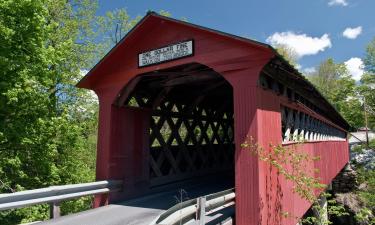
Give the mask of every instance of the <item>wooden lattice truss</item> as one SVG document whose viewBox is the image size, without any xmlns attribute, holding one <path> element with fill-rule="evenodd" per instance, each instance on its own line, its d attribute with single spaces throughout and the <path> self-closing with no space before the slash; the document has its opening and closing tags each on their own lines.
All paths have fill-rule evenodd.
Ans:
<svg viewBox="0 0 375 225">
<path fill-rule="evenodd" d="M 193 64 L 177 69 L 144 75 L 142 79 L 138 80 L 132 91 L 124 90 L 128 97 L 121 96 L 119 104 L 128 107 L 140 107 L 151 111 L 150 124 L 150 139 L 149 175 L 152 186 L 223 171 L 234 171 L 234 140 L 232 87 L 219 75 L 208 68 L 197 64 Z"/>
<path fill-rule="evenodd" d="M 337 128 L 322 121 L 303 112 L 283 106 L 281 108 L 282 122 L 282 126 L 283 142 L 298 141 L 314 141 L 345 140 L 345 133 Z"/>
</svg>

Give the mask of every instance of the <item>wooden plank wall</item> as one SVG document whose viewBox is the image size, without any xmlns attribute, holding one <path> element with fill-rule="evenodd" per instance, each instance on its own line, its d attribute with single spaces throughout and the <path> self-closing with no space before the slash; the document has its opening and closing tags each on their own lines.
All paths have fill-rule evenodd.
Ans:
<svg viewBox="0 0 375 225">
<path fill-rule="evenodd" d="M 259 161 L 259 192 L 260 198 L 259 203 L 260 215 L 260 224 L 275 225 L 279 224 L 286 225 L 296 225 L 298 218 L 303 216 L 310 207 L 310 203 L 303 199 L 293 192 L 293 184 L 277 173 L 276 169 L 263 161 Z M 323 184 L 329 184 L 332 180 L 340 171 L 345 166 L 349 159 L 348 144 L 347 140 L 341 141 L 326 140 L 322 141 L 306 142 L 302 144 L 298 143 L 289 143 L 282 146 L 292 148 L 296 151 L 302 151 L 314 157 L 319 156 L 320 160 L 313 162 L 305 163 L 306 171 L 312 171 L 317 168 L 320 171 L 318 175 Z M 278 144 L 282 143 L 281 121 L 281 114 L 280 109 L 282 105 L 294 103 L 285 103 L 281 96 L 277 96 L 271 91 L 258 88 L 258 94 L 257 103 L 259 107 L 257 112 L 258 132 L 258 143 L 266 148 L 270 144 Z M 284 216 L 288 213 L 288 217 Z M 312 177 L 315 174 L 311 173 Z"/>
</svg>

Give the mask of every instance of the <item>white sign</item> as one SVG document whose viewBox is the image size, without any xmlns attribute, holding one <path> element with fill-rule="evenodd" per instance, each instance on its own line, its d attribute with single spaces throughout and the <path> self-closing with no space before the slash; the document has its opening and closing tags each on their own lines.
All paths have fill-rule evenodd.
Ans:
<svg viewBox="0 0 375 225">
<path fill-rule="evenodd" d="M 157 49 L 142 53 L 141 52 L 138 56 L 138 65 L 139 67 L 143 67 L 147 66 L 177 59 L 193 55 L 193 40 L 189 40 L 172 45 Z"/>
</svg>

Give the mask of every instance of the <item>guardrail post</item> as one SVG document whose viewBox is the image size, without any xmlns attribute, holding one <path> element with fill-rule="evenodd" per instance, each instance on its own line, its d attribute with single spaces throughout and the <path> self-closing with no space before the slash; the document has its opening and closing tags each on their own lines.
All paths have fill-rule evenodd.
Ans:
<svg viewBox="0 0 375 225">
<path fill-rule="evenodd" d="M 204 225 L 205 223 L 205 213 L 206 215 L 205 209 L 206 201 L 206 197 L 204 196 L 205 197 L 201 197 L 197 199 L 197 205 L 198 207 L 197 212 L 197 216 L 198 218 L 197 217 L 198 223 L 200 225 Z"/>
<path fill-rule="evenodd" d="M 50 218 L 53 219 L 60 217 L 60 202 L 54 202 L 50 203 Z"/>
</svg>

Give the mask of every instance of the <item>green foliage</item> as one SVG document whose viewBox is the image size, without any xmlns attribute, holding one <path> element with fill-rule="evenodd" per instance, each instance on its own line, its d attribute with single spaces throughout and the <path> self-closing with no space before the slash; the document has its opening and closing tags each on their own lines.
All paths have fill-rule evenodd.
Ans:
<svg viewBox="0 0 375 225">
<path fill-rule="evenodd" d="M 345 67 L 345 65 L 341 64 L 336 64 L 332 58 L 329 58 L 321 63 L 318 67 L 316 72 L 309 77 L 312 82 L 316 85 L 320 92 L 330 100 L 332 100 L 334 96 L 334 91 L 335 93 L 338 88 L 336 82 L 342 77 L 347 77 L 348 73 Z"/>
<path fill-rule="evenodd" d="M 295 66 L 297 65 L 297 62 L 298 56 L 294 49 L 286 45 L 277 45 L 276 47 L 276 51 L 287 61 L 292 65 Z"/>
<path fill-rule="evenodd" d="M 111 47 L 119 42 L 128 31 L 132 29 L 137 22 L 142 18 L 139 16 L 133 19 L 129 16 L 125 8 L 121 8 L 114 11 L 108 11 L 104 16 L 100 16 L 97 18 L 99 31 L 103 34 L 103 41 L 106 45 L 107 48 L 111 48 Z"/>
<path fill-rule="evenodd" d="M 364 224 L 375 224 L 375 171 L 367 168 L 368 169 L 364 168 L 362 164 L 357 164 L 356 169 L 358 176 L 358 181 L 361 185 L 361 188 L 355 192 L 360 198 L 364 206 L 359 213 L 356 214 L 355 217 L 356 220 L 361 222 Z M 365 144 L 360 145 L 354 150 L 358 152 L 362 152 L 364 148 L 366 148 Z M 375 139 L 372 139 L 369 144 L 370 149 L 375 149 Z"/>
<path fill-rule="evenodd" d="M 100 34 L 100 38 L 101 38 L 100 42 L 104 48 L 104 52 L 106 52 L 119 42 L 141 19 L 141 15 L 134 18 L 130 17 L 125 8 L 122 8 L 106 12 L 105 16 L 97 16 L 97 29 Z M 162 10 L 158 14 L 169 17 L 172 15 L 169 12 Z"/>
<path fill-rule="evenodd" d="M 95 95 L 87 90 L 77 89 L 75 85 L 86 71 L 90 68 L 140 20 L 139 16 L 133 19 L 128 14 L 125 9 L 119 9 L 102 16 L 96 16 L 97 0 L 5 0 L 0 2 L 0 169 L 0 194 L 55 185 L 88 182 L 94 180 L 95 169 L 98 104 Z M 15 224 L 47 219 L 49 215 L 47 204 L 0 212 L 0 224 Z M 63 202 L 61 209 L 63 215 L 83 210 L 91 207 L 92 196 L 75 200 Z M 169 12 L 161 11 L 161 15 L 170 16 Z"/>
<path fill-rule="evenodd" d="M 337 204 L 336 200 L 332 199 L 329 199 L 328 202 L 328 215 L 331 216 L 340 217 L 349 215 L 349 213 L 347 213 L 344 206 L 342 205 Z M 331 196 L 332 195 L 328 194 L 327 198 L 330 198 Z"/>
<path fill-rule="evenodd" d="M 335 63 L 333 59 L 328 59 L 320 64 L 316 72 L 309 75 L 308 78 L 326 98 L 341 114 L 349 123 L 352 126 L 357 128 L 364 126 L 364 120 L 363 107 L 361 101 L 357 95 L 357 87 L 355 81 L 351 76 L 346 68 L 345 64 Z"/>
<path fill-rule="evenodd" d="M 314 215 L 305 217 L 300 219 L 300 223 L 306 225 L 317 225 L 315 224 L 324 225 L 333 224 L 331 221 L 332 217 L 337 217 L 335 218 L 346 216 L 350 214 L 346 212 L 346 211 L 344 206 L 342 205 L 337 204 L 336 200 L 333 199 L 331 194 L 325 192 L 320 195 L 320 196 L 327 199 L 327 203 L 325 207 L 319 200 L 315 201 L 311 209 L 312 210 Z"/>
<path fill-rule="evenodd" d="M 358 84 L 352 79 L 346 67 L 343 63 L 335 63 L 333 59 L 328 59 L 322 62 L 318 67 L 316 72 L 309 74 L 308 78 L 318 89 L 335 107 L 349 123 L 352 127 L 357 128 L 365 126 L 364 111 L 365 106 L 368 117 L 368 127 L 375 129 L 375 37 L 369 44 L 366 49 L 366 54 L 364 59 L 365 69 L 365 73 L 362 75 L 361 82 Z"/>
<path fill-rule="evenodd" d="M 368 45 L 366 49 L 366 54 L 364 60 L 364 66 L 365 72 L 362 76 L 360 85 L 357 88 L 358 93 L 364 103 L 364 108 L 366 108 L 367 117 L 368 123 L 368 127 L 375 130 L 375 37 Z"/>
<path fill-rule="evenodd" d="M 282 176 L 287 180 L 293 183 L 293 192 L 299 195 L 303 199 L 309 201 L 312 205 L 312 209 L 316 212 L 317 216 L 311 216 L 301 219 L 300 222 L 304 224 L 331 224 L 331 221 L 322 221 L 323 217 L 317 215 L 322 215 L 328 212 L 328 216 L 343 216 L 348 215 L 344 207 L 337 204 L 335 200 L 329 199 L 327 209 L 322 205 L 316 193 L 324 191 L 326 189 L 326 185 L 321 183 L 319 177 L 315 175 L 320 171 L 306 169 L 306 165 L 310 163 L 314 164 L 316 161 L 320 160 L 320 157 L 315 157 L 305 152 L 299 150 L 299 146 L 303 144 L 303 141 L 298 142 L 294 145 L 286 147 L 279 145 L 269 145 L 269 150 L 267 150 L 257 144 L 252 137 L 248 137 L 246 141 L 240 146 L 250 151 L 251 154 L 258 157 L 262 161 L 268 164 L 277 170 L 278 174 Z M 283 217 L 290 217 L 295 216 L 290 213 L 285 211 L 281 213 Z M 320 195 L 326 198 L 330 198 L 330 194 L 324 192 Z"/>
<path fill-rule="evenodd" d="M 256 155 L 259 159 L 269 164 L 273 167 L 277 169 L 278 173 L 294 184 L 293 191 L 298 194 L 301 198 L 305 199 L 313 203 L 316 199 L 314 191 L 317 190 L 323 190 L 325 187 L 325 185 L 320 183 L 319 179 L 313 175 L 319 171 L 306 170 L 306 166 L 309 162 L 313 163 L 314 161 L 319 160 L 319 158 L 313 157 L 307 153 L 299 151 L 298 152 L 297 145 L 293 145 L 292 147 L 285 147 L 281 145 L 270 145 L 270 150 L 268 151 L 261 146 L 254 142 L 254 140 L 250 137 L 241 146 L 249 150 L 252 154 Z"/>
<path fill-rule="evenodd" d="M 366 224 L 373 225 L 375 224 L 375 218 L 371 218 L 372 213 L 371 212 L 368 208 L 362 208 L 359 213 L 358 212 L 355 216 L 356 221 L 358 221 Z"/>
<path fill-rule="evenodd" d="M 4 193 L 44 187 L 52 185 L 87 182 L 94 180 L 95 144 L 96 140 L 92 139 L 96 132 L 96 125 L 97 103 L 87 101 L 89 94 L 86 90 L 77 90 L 74 86 L 80 77 L 81 70 L 93 64 L 96 57 L 95 45 L 92 41 L 94 37 L 91 29 L 95 13 L 96 2 L 90 0 L 58 1 L 47 0 L 19 1 L 6 0 L 0 2 L 0 65 L 2 69 L 0 79 L 0 192 Z M 14 224 L 36 220 L 42 220 L 48 218 L 48 206 L 43 205 L 14 210 L 0 213 L 0 224 Z M 75 201 L 74 205 L 66 203 L 61 207 L 64 214 L 90 207 L 90 200 L 81 199 Z"/>
<path fill-rule="evenodd" d="M 375 37 L 369 44 L 366 49 L 366 55 L 364 59 L 365 68 L 365 72 L 362 76 L 360 84 L 355 84 L 348 74 L 343 64 L 336 64 L 331 58 L 321 64 L 318 71 L 309 78 L 323 94 L 339 111 L 343 116 L 352 126 L 357 128 L 365 125 L 364 111 L 366 111 L 368 118 L 368 127 L 375 130 L 375 43 Z M 366 170 L 362 168 L 357 168 L 360 183 L 366 184 L 366 188 L 362 188 L 358 193 L 365 206 L 354 218 L 358 221 L 365 221 L 370 224 L 375 224 L 375 221 L 368 221 L 371 214 L 375 216 L 375 172 L 370 170 Z M 352 150 L 358 152 L 362 151 L 363 146 L 359 146 Z M 370 148 L 375 149 L 375 140 L 370 142 Z"/>
<path fill-rule="evenodd" d="M 375 74 L 375 36 L 370 43 L 368 45 L 366 49 L 366 55 L 364 61 L 366 71 L 368 71 L 370 73 Z"/>
<path fill-rule="evenodd" d="M 362 168 L 357 169 L 359 177 L 358 178 L 360 183 L 364 184 L 367 186 L 359 191 L 359 195 L 364 202 L 367 208 L 368 207 L 375 215 L 375 171 L 371 170 L 366 170 Z"/>
<path fill-rule="evenodd" d="M 362 76 L 361 81 L 361 83 L 358 88 L 358 92 L 362 97 L 365 102 L 365 105 L 368 118 L 368 127 L 372 129 L 375 129 L 375 74 L 367 73 L 366 73 Z"/>
<path fill-rule="evenodd" d="M 41 221 L 49 217 L 49 206 L 46 204 L 41 204 L 43 205 L 38 205 L 15 210 L 11 210 L 3 211 L 0 212 L 1 224 L 11 224 L 26 223 L 36 221 Z"/>
</svg>

